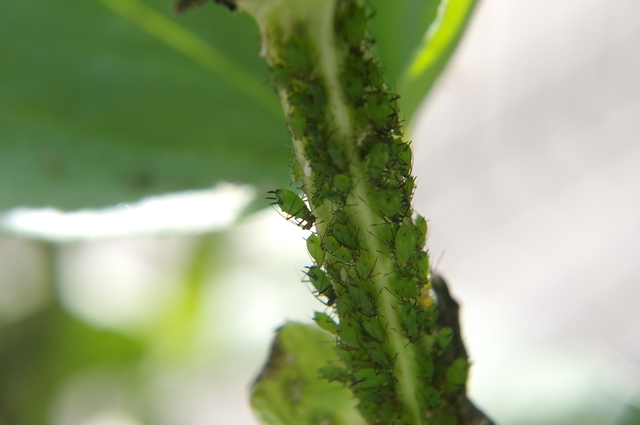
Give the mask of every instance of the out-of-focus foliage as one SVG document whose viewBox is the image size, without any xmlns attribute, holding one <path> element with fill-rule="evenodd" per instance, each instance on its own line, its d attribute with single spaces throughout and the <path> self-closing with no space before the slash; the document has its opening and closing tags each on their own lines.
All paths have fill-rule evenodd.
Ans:
<svg viewBox="0 0 640 425">
<path fill-rule="evenodd" d="M 102 206 L 131 201 L 150 194 L 213 186 L 219 180 L 254 183 L 266 190 L 289 179 L 285 166 L 291 153 L 278 99 L 267 83 L 266 69 L 258 55 L 259 45 L 256 26 L 248 16 L 237 14 L 233 16 L 211 3 L 200 12 L 176 16 L 171 11 L 171 0 L 107 0 L 103 1 L 65 0 L 54 2 L 32 0 L 4 4 L 0 19 L 0 210 L 20 205 L 33 206 L 50 205 L 65 209 Z"/>
<path fill-rule="evenodd" d="M 256 25 L 245 14 L 232 14 L 208 1 L 200 11 L 189 11 L 179 17 L 172 14 L 170 0 L 63 0 L 57 3 L 33 0 L 4 4 L 0 20 L 0 211 L 16 206 L 52 206 L 66 210 L 130 202 L 147 195 L 180 190 L 209 187 L 222 180 L 256 184 L 261 191 L 288 184 L 286 166 L 291 151 L 280 106 L 269 85 L 265 67 L 258 55 L 259 43 Z M 468 0 L 392 1 L 373 1 L 376 48 L 394 88 L 424 46 L 425 34 L 438 15 L 456 8 L 467 14 L 474 2 Z M 439 44 L 430 53 L 435 59 L 416 84 L 403 82 L 398 88 L 407 101 L 401 101 L 405 118 L 409 119 L 450 56 L 466 21 L 442 21 L 437 31 L 449 36 L 434 38 Z"/>
<path fill-rule="evenodd" d="M 70 315 L 54 303 L 31 316 L 3 328 L 0 335 L 0 423 L 10 425 L 39 425 L 48 423 L 50 419 L 51 407 L 50 403 L 67 379 L 80 372 L 92 368 L 108 367 L 117 370 L 131 369 L 141 357 L 143 350 L 139 342 L 112 331 L 100 329 L 83 322 Z"/>
<path fill-rule="evenodd" d="M 425 1 L 415 0 L 397 1 L 371 0 L 377 16 L 372 23 L 376 39 L 375 49 L 383 65 L 392 88 L 402 96 L 400 102 L 401 110 L 408 121 L 412 118 L 421 102 L 429 92 L 451 57 L 467 25 L 473 10 L 478 0 L 439 0 Z"/>
</svg>

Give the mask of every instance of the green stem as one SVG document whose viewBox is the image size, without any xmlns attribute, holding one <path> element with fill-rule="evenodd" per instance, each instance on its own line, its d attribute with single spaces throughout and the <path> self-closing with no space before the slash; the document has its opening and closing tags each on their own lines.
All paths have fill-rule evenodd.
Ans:
<svg viewBox="0 0 640 425">
<path fill-rule="evenodd" d="M 371 424 L 456 424 L 454 402 L 463 391 L 468 359 L 454 359 L 442 356 L 453 336 L 450 327 L 436 327 L 437 309 L 430 295 L 429 259 L 423 249 L 426 236 L 426 222 L 421 216 L 415 219 L 411 206 L 414 184 L 411 174 L 411 148 L 403 139 L 395 94 L 390 93 L 379 65 L 369 48 L 372 41 L 367 29 L 368 13 L 358 0 L 238 0 L 236 5 L 254 16 L 260 28 L 263 43 L 261 54 L 271 69 L 292 136 L 295 158 L 292 174 L 306 196 L 310 209 L 293 193 L 287 190 L 274 191 L 274 201 L 306 230 L 315 224 L 315 236 L 309 238 L 316 263 L 310 270 L 309 277 L 321 296 L 325 297 L 339 323 L 334 326 L 338 351 L 344 364 L 344 374 L 327 378 L 344 381 L 358 398 L 360 412 Z"/>
</svg>

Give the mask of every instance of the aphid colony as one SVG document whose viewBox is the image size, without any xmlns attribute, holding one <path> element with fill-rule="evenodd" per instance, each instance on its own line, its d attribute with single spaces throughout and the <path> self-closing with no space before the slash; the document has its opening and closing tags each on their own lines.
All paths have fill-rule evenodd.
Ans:
<svg viewBox="0 0 640 425">
<path fill-rule="evenodd" d="M 427 423 L 436 417 L 442 423 L 457 423 L 450 407 L 460 392 L 448 383 L 452 365 L 444 362 L 442 355 L 451 340 L 451 328 L 436 330 L 437 308 L 434 302 L 425 302 L 430 284 L 430 264 L 424 248 L 427 235 L 427 221 L 421 216 L 414 217 L 411 204 L 415 183 L 411 173 L 412 153 L 409 145 L 402 140 L 402 124 L 398 113 L 397 96 L 390 93 L 378 63 L 370 51 L 371 40 L 366 31 L 369 12 L 357 0 L 336 0 L 333 46 L 339 55 L 339 87 L 331 89 L 318 63 L 321 57 L 303 21 L 287 36 L 275 33 L 272 44 L 281 48 L 270 56 L 271 76 L 280 96 L 288 107 L 287 120 L 297 158 L 292 164 L 291 175 L 305 196 L 286 188 L 272 191 L 268 199 L 302 229 L 316 231 L 307 238 L 307 248 L 315 263 L 306 272 L 311 286 L 329 310 L 316 313 L 315 320 L 321 328 L 335 335 L 342 364 L 325 366 L 320 372 L 324 378 L 345 383 L 360 400 L 358 407 L 365 418 L 372 423 L 397 424 L 410 423 L 408 408 L 402 401 L 408 394 L 399 394 L 404 385 L 399 380 L 410 379 L 421 422 Z M 334 109 L 337 102 L 343 106 L 351 132 L 345 132 Z M 400 372 L 398 360 L 399 351 L 410 352 L 411 368 Z"/>
</svg>

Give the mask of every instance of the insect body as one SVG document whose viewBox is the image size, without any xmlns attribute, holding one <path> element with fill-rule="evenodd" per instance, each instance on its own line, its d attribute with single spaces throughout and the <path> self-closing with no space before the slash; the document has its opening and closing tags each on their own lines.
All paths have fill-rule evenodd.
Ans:
<svg viewBox="0 0 640 425">
<path fill-rule="evenodd" d="M 287 219 L 294 218 L 301 220 L 301 223 L 298 223 L 303 229 L 308 230 L 313 226 L 316 218 L 311 212 L 302 198 L 292 191 L 287 189 L 278 189 L 278 190 L 267 192 L 274 195 L 268 199 L 272 201 L 272 205 L 278 205 L 283 212 L 288 215 Z"/>
</svg>

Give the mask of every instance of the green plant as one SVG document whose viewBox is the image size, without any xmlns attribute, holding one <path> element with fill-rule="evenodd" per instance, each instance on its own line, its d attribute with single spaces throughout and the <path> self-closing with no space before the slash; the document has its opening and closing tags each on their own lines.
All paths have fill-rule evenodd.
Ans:
<svg viewBox="0 0 640 425">
<path fill-rule="evenodd" d="M 254 386 L 253 405 L 264 422 L 272 424 L 318 423 L 443 424 L 490 423 L 465 397 L 465 386 L 469 364 L 457 326 L 457 308 L 446 308 L 449 297 L 444 282 L 431 275 L 428 253 L 423 251 L 428 231 L 426 219 L 413 213 L 411 205 L 415 182 L 411 174 L 412 156 L 411 147 L 404 139 L 397 94 L 393 93 L 371 48 L 375 41 L 368 24 L 374 9 L 356 0 L 314 1 L 239 0 L 222 2 L 231 9 L 245 10 L 257 20 L 262 40 L 261 56 L 267 63 L 281 101 L 293 143 L 292 183 L 301 190 L 303 197 L 288 189 L 271 190 L 271 201 L 305 230 L 315 228 L 306 241 L 315 263 L 307 272 L 310 282 L 327 307 L 327 312 L 317 312 L 315 318 L 320 328 L 334 336 L 336 353 L 321 348 L 330 337 L 319 333 L 314 327 L 288 324 L 279 331 L 268 366 Z M 339 383 L 349 390 L 337 392 L 321 403 L 317 379 Z M 347 408 L 352 397 L 356 398 L 359 415 Z M 179 10 L 194 2 L 182 1 L 178 5 Z M 438 294 L 438 304 L 432 296 L 432 284 Z M 316 357 L 312 366 L 303 357 Z M 344 398 L 336 409 L 338 393 Z M 320 378 L 309 374 L 318 369 Z"/>
<path fill-rule="evenodd" d="M 253 404 L 267 423 L 468 423 L 487 420 L 466 400 L 465 387 L 468 365 L 457 322 L 457 306 L 438 277 L 432 275 L 424 246 L 428 232 L 426 219 L 412 213 L 411 200 L 415 183 L 411 173 L 411 149 L 402 132 L 451 55 L 475 4 L 475 0 L 375 1 L 365 3 L 348 0 L 218 1 L 230 8 L 248 11 L 256 17 L 263 40 L 262 54 L 281 101 L 294 148 L 293 187 L 276 176 L 287 157 L 278 103 L 256 76 L 260 65 L 250 43 L 227 53 L 231 60 L 214 48 L 154 9 L 154 1 L 101 0 L 114 14 L 107 19 L 94 19 L 111 32 L 125 18 L 185 56 L 214 72 L 216 99 L 196 99 L 205 78 L 194 72 L 195 89 L 184 94 L 181 86 L 155 90 L 136 72 L 151 66 L 144 62 L 132 72 L 140 86 L 123 84 L 115 90 L 104 89 L 104 101 L 118 119 L 78 107 L 72 90 L 54 89 L 69 75 L 76 75 L 76 55 L 61 60 L 58 68 L 17 46 L 8 56 L 20 57 L 3 70 L 10 77 L 21 73 L 17 65 L 29 61 L 30 69 L 47 71 L 46 88 L 35 83 L 18 85 L 0 100 L 3 143 L 2 168 L 9 176 L 28 174 L 15 185 L 2 187 L 2 206 L 53 204 L 66 209 L 131 200 L 150 193 L 204 186 L 221 179 L 235 179 L 271 190 L 270 201 L 304 230 L 314 229 L 306 243 L 315 263 L 307 271 L 309 281 L 327 308 L 314 314 L 318 327 L 288 323 L 279 332 L 270 359 L 254 389 Z M 72 7 L 88 19 L 74 21 L 88 37 L 84 42 L 55 27 L 48 4 L 41 4 L 37 13 L 24 14 L 58 37 L 87 56 L 104 47 L 94 41 L 87 22 L 105 11 L 85 1 Z M 251 39 L 250 22 L 239 17 L 224 24 L 218 38 Z M 135 115 L 138 105 L 117 98 L 118 90 L 136 90 L 137 99 L 148 99 L 147 116 Z M 138 31 L 123 38 L 127 46 L 139 44 L 153 51 Z M 131 72 L 128 66 L 135 54 L 126 55 L 116 65 L 114 74 Z M 209 127 L 205 111 L 209 101 L 222 104 Z M 161 105 L 175 97 L 183 100 L 161 119 Z M 47 90 L 54 92 L 43 106 L 29 97 Z M 180 136 L 185 146 L 166 136 L 177 128 L 187 128 Z M 156 66 L 153 72 L 171 74 L 172 61 Z M 137 345 L 121 356 L 127 359 L 140 357 Z M 187 0 L 178 3 L 178 10 L 204 2 Z M 217 143 L 202 139 L 200 135 L 215 133 Z M 27 9 L 12 4 L 13 16 Z M 39 161 L 24 161 L 35 151 Z M 37 413 L 39 419 L 47 409 L 44 402 Z M 88 80 L 97 76 L 89 72 L 81 74 Z M 66 313 L 56 308 L 51 311 L 66 318 Z M 198 23 L 205 29 L 210 16 Z M 438 308 L 431 290 L 438 292 Z M 402 32 L 402 44 L 393 41 Z M 163 51 L 154 57 L 169 56 Z"/>
</svg>

